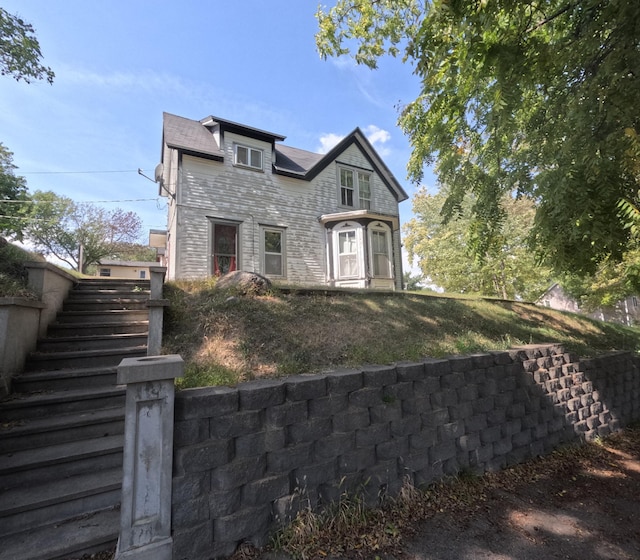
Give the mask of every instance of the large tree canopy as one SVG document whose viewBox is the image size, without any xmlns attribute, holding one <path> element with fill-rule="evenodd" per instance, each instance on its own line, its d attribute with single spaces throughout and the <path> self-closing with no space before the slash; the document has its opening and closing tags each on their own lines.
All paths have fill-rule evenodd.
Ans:
<svg viewBox="0 0 640 560">
<path fill-rule="evenodd" d="M 78 203 L 67 197 L 60 196 L 50 191 L 36 191 L 32 196 L 33 203 L 30 216 L 25 229 L 25 236 L 38 250 L 55 257 L 77 270 L 84 272 L 89 265 L 96 264 L 105 258 L 114 258 L 128 249 L 130 245 L 137 242 L 141 234 L 142 224 L 140 219 L 134 212 L 117 209 L 109 211 L 90 203 Z M 83 258 L 80 262 L 80 253 Z"/>
<path fill-rule="evenodd" d="M 10 75 L 18 81 L 23 80 L 28 84 L 34 79 L 45 79 L 52 84 L 55 75 L 51 68 L 45 66 L 41 63 L 42 55 L 39 43 L 34 34 L 34 29 L 32 25 L 22 20 L 19 16 L 10 14 L 4 9 L 0 7 L 0 75 Z"/>
<path fill-rule="evenodd" d="M 640 1 L 626 0 L 339 0 L 331 10 L 318 10 L 319 30 L 315 40 L 322 57 L 353 54 L 357 62 L 375 68 L 379 56 L 402 53 L 422 82 L 421 94 L 402 108 L 398 122 L 413 146 L 408 168 L 410 179 L 420 182 L 425 165 L 434 163 L 439 182 L 447 187 L 448 195 L 443 210 L 445 220 L 457 215 L 466 193 L 472 192 L 475 200 L 469 240 L 476 255 L 483 255 L 501 231 L 504 220 L 503 194 L 525 194 L 536 200 L 537 210 L 532 236 L 540 256 L 559 270 L 593 272 L 601 261 L 621 259 L 629 242 L 627 219 L 620 213 L 620 200 L 638 208 L 640 178 Z"/>
</svg>

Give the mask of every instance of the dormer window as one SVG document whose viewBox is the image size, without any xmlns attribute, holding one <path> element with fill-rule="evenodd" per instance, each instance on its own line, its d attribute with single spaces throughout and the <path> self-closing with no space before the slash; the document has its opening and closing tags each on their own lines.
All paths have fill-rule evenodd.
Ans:
<svg viewBox="0 0 640 560">
<path fill-rule="evenodd" d="M 364 171 L 356 170 L 344 167 L 339 167 L 340 205 L 345 207 L 361 209 L 371 209 L 371 173 Z"/>
<path fill-rule="evenodd" d="M 247 167 L 252 169 L 261 170 L 263 169 L 263 154 L 262 150 L 238 144 L 234 144 L 234 163 L 235 165 Z"/>
</svg>

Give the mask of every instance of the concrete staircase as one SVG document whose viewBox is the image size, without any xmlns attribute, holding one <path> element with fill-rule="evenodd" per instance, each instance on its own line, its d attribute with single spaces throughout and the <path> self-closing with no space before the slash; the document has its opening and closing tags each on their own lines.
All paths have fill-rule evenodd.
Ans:
<svg viewBox="0 0 640 560">
<path fill-rule="evenodd" d="M 14 393 L 0 403 L 0 560 L 45 560 L 79 558 L 86 554 L 108 549 L 116 543 L 119 529 L 119 507 L 121 492 L 125 389 L 116 385 L 116 369 L 122 358 L 146 356 L 148 316 L 149 281 L 92 279 L 81 281 L 66 300 L 63 309 L 29 358 L 24 373 L 14 379 Z"/>
</svg>

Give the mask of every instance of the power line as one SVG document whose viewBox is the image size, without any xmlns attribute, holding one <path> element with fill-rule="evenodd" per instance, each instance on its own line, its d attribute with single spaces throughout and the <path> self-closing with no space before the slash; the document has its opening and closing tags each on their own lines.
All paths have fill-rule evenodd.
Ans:
<svg viewBox="0 0 640 560">
<path fill-rule="evenodd" d="M 93 174 L 116 173 L 136 173 L 139 171 L 137 170 L 115 170 L 93 171 L 36 171 L 30 172 L 20 171 L 19 173 L 20 175 L 31 174 Z"/>
<path fill-rule="evenodd" d="M 94 204 L 101 203 L 112 203 L 129 202 L 152 201 L 160 201 L 160 198 L 156 197 L 156 198 L 125 199 L 119 200 L 107 200 L 85 201 L 79 201 L 79 203 L 90 203 Z M 43 200 L 19 200 L 15 199 L 3 200 L 0 199 L 0 203 L 11 203 L 34 204 L 44 204 L 55 203 L 55 201 Z"/>
</svg>

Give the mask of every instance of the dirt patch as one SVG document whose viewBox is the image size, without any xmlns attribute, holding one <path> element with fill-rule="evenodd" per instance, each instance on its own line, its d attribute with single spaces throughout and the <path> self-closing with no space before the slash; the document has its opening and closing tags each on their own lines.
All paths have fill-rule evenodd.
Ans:
<svg viewBox="0 0 640 560">
<path fill-rule="evenodd" d="M 495 475 L 485 491 L 485 498 L 477 510 L 468 512 L 452 511 L 436 515 L 421 525 L 416 536 L 407 543 L 404 558 L 408 560 L 447 559 L 537 559 L 616 560 L 640 558 L 640 455 L 638 431 L 614 435 L 595 453 L 579 453 L 572 459 L 570 454 L 547 461 L 537 462 Z"/>
</svg>

